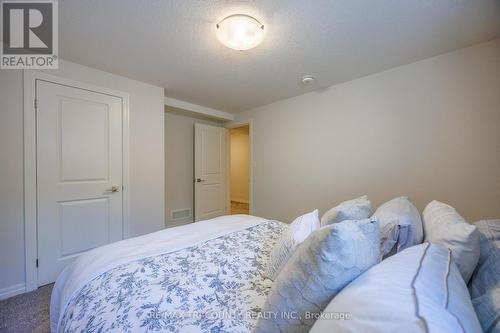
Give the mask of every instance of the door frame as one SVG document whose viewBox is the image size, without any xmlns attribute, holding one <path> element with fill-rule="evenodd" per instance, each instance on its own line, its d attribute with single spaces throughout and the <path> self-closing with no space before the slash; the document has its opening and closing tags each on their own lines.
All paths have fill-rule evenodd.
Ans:
<svg viewBox="0 0 500 333">
<path fill-rule="evenodd" d="M 230 179 L 230 129 L 239 127 L 248 126 L 249 128 L 249 192 L 249 215 L 253 215 L 253 205 L 254 199 L 253 195 L 254 191 L 253 184 L 254 164 L 253 141 L 253 119 L 243 121 L 239 122 L 232 122 L 226 125 L 225 128 L 228 129 L 226 136 L 227 136 L 226 143 L 226 194 L 227 192 L 226 204 L 227 208 L 226 211 L 229 215 L 231 212 L 231 202 Z"/>
<path fill-rule="evenodd" d="M 92 85 L 76 81 L 34 70 L 23 70 L 23 90 L 24 94 L 23 101 L 24 157 L 24 190 L 25 258 L 25 292 L 31 291 L 38 288 L 38 269 L 36 263 L 38 255 L 37 208 L 37 181 L 36 177 L 37 169 L 36 164 L 37 160 L 36 149 L 37 144 L 36 127 L 36 110 L 35 101 L 37 80 L 73 87 L 120 98 L 122 102 L 122 176 L 123 191 L 122 195 L 123 239 L 128 238 L 130 227 L 129 197 L 130 193 L 129 168 L 129 94 L 124 92 Z"/>
</svg>

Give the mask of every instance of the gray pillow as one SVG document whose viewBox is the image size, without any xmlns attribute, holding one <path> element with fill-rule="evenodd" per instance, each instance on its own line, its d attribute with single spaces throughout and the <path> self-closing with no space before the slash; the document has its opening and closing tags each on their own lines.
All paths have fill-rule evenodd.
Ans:
<svg viewBox="0 0 500 333">
<path fill-rule="evenodd" d="M 418 210 L 409 200 L 405 195 L 391 200 L 383 204 L 377 209 L 373 215 L 378 219 L 381 232 L 381 255 L 385 258 L 393 254 L 411 246 L 422 243 L 423 237 L 423 229 L 421 217 Z"/>
<path fill-rule="evenodd" d="M 279 273 L 266 300 L 256 326 L 256 332 L 266 333 L 279 332 L 308 332 L 314 323 L 315 318 L 341 289 L 358 276 L 379 261 L 380 245 L 380 234 L 378 221 L 370 219 L 345 221 L 326 226 L 312 233 L 297 249 Z"/>
<path fill-rule="evenodd" d="M 325 226 L 330 224 L 337 223 L 341 222 L 345 220 L 355 220 L 369 218 L 370 216 L 372 205 L 366 194 L 358 198 L 346 201 L 343 202 L 327 211 L 321 218 L 321 226 Z"/>
</svg>

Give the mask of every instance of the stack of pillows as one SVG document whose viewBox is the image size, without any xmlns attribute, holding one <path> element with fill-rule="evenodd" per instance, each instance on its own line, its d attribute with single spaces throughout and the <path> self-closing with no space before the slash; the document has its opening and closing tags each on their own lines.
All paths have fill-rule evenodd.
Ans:
<svg viewBox="0 0 500 333">
<path fill-rule="evenodd" d="M 479 260 L 479 233 L 476 227 L 470 224 L 452 207 L 438 201 L 433 201 L 424 209 L 422 219 L 416 207 L 405 197 L 398 197 L 383 204 L 372 214 L 372 205 L 366 196 L 341 203 L 328 211 L 320 219 L 317 210 L 298 217 L 282 235 L 271 252 L 267 275 L 274 283 L 263 307 L 262 314 L 257 323 L 256 332 L 378 332 L 393 331 L 480 332 L 480 326 L 474 311 L 466 286 Z"/>
</svg>

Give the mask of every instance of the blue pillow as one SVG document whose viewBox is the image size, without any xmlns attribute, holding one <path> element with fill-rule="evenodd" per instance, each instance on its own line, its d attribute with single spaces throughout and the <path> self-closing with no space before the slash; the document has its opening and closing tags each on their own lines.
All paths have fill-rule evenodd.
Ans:
<svg viewBox="0 0 500 333">
<path fill-rule="evenodd" d="M 485 332 L 500 332 L 500 220 L 483 220 L 474 224 L 478 227 L 480 238 L 480 256 L 478 264 L 469 284 L 469 289 L 474 307 L 482 327 Z"/>
<path fill-rule="evenodd" d="M 296 250 L 279 273 L 266 300 L 256 326 L 256 332 L 266 333 L 279 332 L 308 332 L 314 323 L 316 318 L 336 294 L 350 282 L 379 261 L 380 245 L 380 232 L 377 220 L 365 219 L 361 220 L 345 221 L 326 226 L 313 232 Z"/>
</svg>

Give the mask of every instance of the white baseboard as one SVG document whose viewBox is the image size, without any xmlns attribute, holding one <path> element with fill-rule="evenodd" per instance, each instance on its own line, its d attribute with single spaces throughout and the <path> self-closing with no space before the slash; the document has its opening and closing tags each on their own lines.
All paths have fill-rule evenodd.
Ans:
<svg viewBox="0 0 500 333">
<path fill-rule="evenodd" d="M 167 220 L 166 228 L 169 228 L 183 225 L 191 223 L 193 223 L 193 219 L 191 218 L 186 218 L 188 219 L 171 220 Z"/>
<path fill-rule="evenodd" d="M 6 288 L 0 289 L 0 300 L 3 300 L 14 296 L 20 294 L 25 293 L 25 284 L 24 283 L 11 286 Z"/>
</svg>

